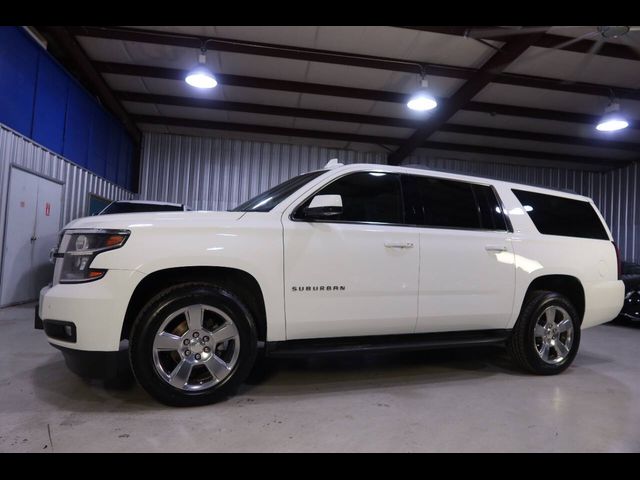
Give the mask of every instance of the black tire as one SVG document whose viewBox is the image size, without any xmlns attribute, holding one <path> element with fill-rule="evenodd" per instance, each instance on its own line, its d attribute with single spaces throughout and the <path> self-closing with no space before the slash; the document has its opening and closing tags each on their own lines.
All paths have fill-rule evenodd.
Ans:
<svg viewBox="0 0 640 480">
<path fill-rule="evenodd" d="M 556 292 L 539 290 L 531 292 L 525 300 L 520 314 L 507 343 L 507 349 L 513 361 L 520 367 L 530 372 L 541 375 L 551 375 L 560 373 L 569 367 L 573 361 L 579 348 L 580 340 L 580 318 L 576 309 L 566 297 Z M 560 307 L 566 311 L 571 319 L 573 326 L 573 341 L 568 353 L 562 362 L 551 364 L 543 361 L 537 350 L 534 335 L 534 329 L 539 318 L 546 309 L 551 306 Z"/>
<path fill-rule="evenodd" d="M 166 289 L 155 296 L 143 307 L 133 324 L 130 341 L 129 356 L 132 369 L 137 381 L 149 394 L 162 403 L 172 406 L 196 406 L 210 404 L 222 400 L 235 393 L 252 369 L 256 357 L 257 345 L 257 330 L 249 309 L 235 293 L 225 286 L 202 282 L 181 283 Z M 234 323 L 239 336 L 239 351 L 235 365 L 224 379 L 210 387 L 194 391 L 190 391 L 175 387 L 162 378 L 155 366 L 153 352 L 153 342 L 160 327 L 171 314 L 191 305 L 210 305 L 225 313 Z"/>
</svg>

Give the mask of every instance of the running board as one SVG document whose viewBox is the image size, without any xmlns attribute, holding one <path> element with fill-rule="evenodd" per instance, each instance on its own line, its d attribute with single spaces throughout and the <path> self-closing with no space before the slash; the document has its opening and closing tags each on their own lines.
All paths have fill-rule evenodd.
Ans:
<svg viewBox="0 0 640 480">
<path fill-rule="evenodd" d="M 266 343 L 266 356 L 274 358 L 287 358 L 348 353 L 369 353 L 426 350 L 444 348 L 479 346 L 503 346 L 511 331 L 502 329 L 500 330 L 489 330 L 450 332 L 418 334 L 395 335 L 331 338 L 320 338 L 284 341 Z"/>
</svg>

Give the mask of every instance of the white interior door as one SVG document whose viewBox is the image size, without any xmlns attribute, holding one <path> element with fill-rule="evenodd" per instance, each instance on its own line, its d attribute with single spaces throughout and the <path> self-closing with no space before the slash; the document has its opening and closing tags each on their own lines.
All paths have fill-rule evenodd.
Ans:
<svg viewBox="0 0 640 480">
<path fill-rule="evenodd" d="M 33 298 L 37 298 L 39 290 L 51 281 L 53 274 L 53 265 L 49 260 L 49 251 L 56 246 L 57 238 L 61 224 L 62 204 L 62 185 L 38 176 L 38 196 L 36 214 L 35 232 L 33 244 L 33 260 L 32 269 L 36 296 Z"/>
<path fill-rule="evenodd" d="M 62 185 L 16 168 L 12 168 L 11 172 L 7 205 L 5 233 L 3 252 L 0 304 L 2 306 L 29 301 L 37 298 L 39 289 L 49 281 L 51 276 L 51 265 L 48 260 L 49 249 L 55 245 L 56 236 L 60 227 Z"/>
</svg>

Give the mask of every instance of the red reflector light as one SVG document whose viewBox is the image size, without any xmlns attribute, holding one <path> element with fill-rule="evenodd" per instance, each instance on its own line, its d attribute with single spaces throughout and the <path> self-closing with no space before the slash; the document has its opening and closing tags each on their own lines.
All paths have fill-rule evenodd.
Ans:
<svg viewBox="0 0 640 480">
<path fill-rule="evenodd" d="M 616 254 L 617 265 L 618 275 L 618 279 L 621 279 L 622 275 L 622 263 L 619 249 L 616 243 L 612 241 Z"/>
</svg>

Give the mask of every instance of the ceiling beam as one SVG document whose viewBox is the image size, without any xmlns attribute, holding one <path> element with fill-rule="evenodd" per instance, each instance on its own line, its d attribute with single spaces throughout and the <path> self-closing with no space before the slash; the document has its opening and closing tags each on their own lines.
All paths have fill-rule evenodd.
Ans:
<svg viewBox="0 0 640 480">
<path fill-rule="evenodd" d="M 574 163 L 594 164 L 605 166 L 614 164 L 618 166 L 629 163 L 633 160 L 625 160 L 606 158 L 589 157 L 574 155 L 515 149 L 491 147 L 487 146 L 450 143 L 431 141 L 427 141 L 420 147 L 443 150 L 470 153 L 536 159 L 540 159 L 563 162 Z"/>
<path fill-rule="evenodd" d="M 116 94 L 120 100 L 145 103 L 149 103 L 230 111 L 290 117 L 297 117 L 328 121 L 371 124 L 384 126 L 415 129 L 420 125 L 419 121 L 410 119 L 347 113 L 343 112 L 286 107 L 270 105 L 228 101 L 199 98 L 117 91 Z"/>
<path fill-rule="evenodd" d="M 501 115 L 539 119 L 581 124 L 594 125 L 599 121 L 600 116 L 555 110 L 542 109 L 484 102 L 468 102 L 462 110 L 486 113 L 493 115 Z M 631 121 L 630 128 L 640 128 L 639 122 Z"/>
<path fill-rule="evenodd" d="M 395 151 L 389 154 L 388 163 L 398 165 L 454 115 L 468 103 L 513 61 L 521 55 L 541 33 L 523 35 L 515 40 L 505 43 L 490 59 L 486 61 L 476 74 L 461 87 L 451 97 L 425 120 L 422 126 L 418 129 Z"/>
<path fill-rule="evenodd" d="M 543 77 L 508 73 L 502 73 L 495 78 L 493 83 L 515 86 L 534 88 L 578 94 L 583 94 L 608 98 L 612 90 L 618 99 L 627 99 L 640 101 L 640 89 L 634 89 L 622 87 L 613 87 L 605 85 L 574 81 L 567 81 Z"/>
<path fill-rule="evenodd" d="M 469 78 L 469 69 L 454 66 L 432 65 L 427 62 L 422 62 L 400 59 L 300 47 L 217 37 L 209 36 L 202 36 L 120 27 L 86 26 L 67 27 L 73 35 L 163 45 L 199 49 L 205 41 L 208 50 L 224 52 L 229 52 L 289 59 L 327 63 L 404 72 L 419 74 L 423 65 L 426 74 L 454 78 Z"/>
<path fill-rule="evenodd" d="M 602 45 L 596 55 L 600 56 L 616 58 L 636 61 L 640 60 L 640 53 L 636 51 L 628 46 L 609 42 Z M 476 28 L 485 30 L 493 27 L 483 27 L 461 26 L 454 27 L 436 26 L 397 26 L 395 27 L 426 32 L 468 37 L 469 30 Z M 536 47 L 553 49 L 564 44 L 573 38 L 571 37 L 549 33 L 545 33 L 533 42 L 532 46 Z M 558 50 L 568 51 L 578 53 L 589 53 L 592 49 L 595 43 L 593 40 L 585 39 L 562 47 Z M 508 29 L 505 29 L 505 35 L 486 38 L 486 40 L 501 41 L 501 42 L 513 40 L 516 36 L 508 34 Z M 499 26 L 494 28 L 498 30 Z"/>
<path fill-rule="evenodd" d="M 184 118 L 147 115 L 134 115 L 133 119 L 138 123 L 196 128 L 211 130 L 217 130 L 264 134 L 308 138 L 340 140 L 339 141 L 388 145 L 400 145 L 405 139 L 394 137 L 375 136 L 349 133 L 277 127 L 266 125 L 255 125 Z M 534 159 L 557 161 L 589 165 L 608 166 L 626 164 L 630 160 L 599 157 L 590 157 L 545 152 L 460 144 L 454 143 L 426 141 L 420 147 L 442 150 Z"/>
<path fill-rule="evenodd" d="M 580 137 L 525 131 L 497 128 L 482 127 L 467 125 L 448 123 L 440 127 L 439 131 L 443 132 L 501 138 L 506 138 L 520 140 L 548 143 L 572 145 L 597 148 L 622 150 L 636 152 L 640 152 L 640 143 L 606 140 L 584 137 Z"/>
<path fill-rule="evenodd" d="M 180 34 L 155 32 L 147 30 L 112 27 L 86 27 L 67 27 L 74 35 L 192 48 L 199 49 L 202 42 L 207 41 L 208 48 L 215 50 L 309 61 L 381 69 L 400 72 L 419 73 L 421 63 L 428 75 L 460 79 L 470 79 L 478 70 L 471 68 L 373 56 L 334 51 L 320 50 L 290 46 L 241 41 L 212 37 L 185 36 Z M 640 100 L 640 92 L 636 89 L 578 82 L 568 83 L 560 79 L 504 73 L 495 77 L 496 83 L 594 95 L 608 97 L 611 89 L 620 98 Z M 437 27 L 447 29 L 464 28 L 462 27 Z"/>
<path fill-rule="evenodd" d="M 216 78 L 221 85 L 225 85 L 252 88 L 303 93 L 330 96 L 396 103 L 404 103 L 408 101 L 409 95 L 396 92 L 347 87 L 266 78 L 220 73 L 216 72 Z M 93 62 L 97 69 L 102 73 L 184 81 L 187 71 L 179 69 L 106 62 Z"/>
<path fill-rule="evenodd" d="M 57 48 L 65 54 L 79 73 L 91 87 L 105 107 L 113 113 L 123 124 L 128 133 L 131 135 L 136 145 L 140 144 L 141 133 L 127 112 L 116 98 L 111 89 L 106 83 L 104 79 L 94 66 L 73 35 L 71 35 L 65 27 L 55 26 L 49 26 L 45 27 L 35 27 L 46 36 L 49 43 L 49 47 Z"/>
<path fill-rule="evenodd" d="M 236 123 L 173 117 L 146 115 L 134 115 L 133 118 L 139 123 L 176 126 L 185 127 L 199 128 L 211 130 L 219 130 L 287 136 L 326 139 L 363 143 L 396 145 L 402 142 L 401 138 L 378 136 L 373 136 L 340 132 L 334 132 L 318 130 L 288 128 L 265 125 L 252 125 Z"/>
<path fill-rule="evenodd" d="M 398 92 L 384 91 L 291 81 L 217 73 L 216 76 L 221 85 L 226 85 L 252 88 L 295 92 L 349 98 L 396 103 L 404 103 L 408 101 L 409 95 Z M 576 123 L 592 124 L 598 120 L 599 116 L 572 113 L 568 112 L 504 105 L 482 102 L 470 102 L 463 110 L 483 112 L 494 114 L 501 114 L 513 116 L 555 120 Z M 183 81 L 186 71 L 177 69 L 104 62 L 93 62 L 97 69 L 103 73 L 149 77 Z M 631 128 L 640 128 L 640 122 L 632 121 Z M 447 99 L 439 99 L 441 104 Z"/>
<path fill-rule="evenodd" d="M 134 102 L 228 111 L 262 114 L 289 117 L 297 117 L 329 121 L 359 123 L 404 128 L 414 128 L 420 127 L 421 121 L 411 119 L 355 114 L 331 111 L 306 109 L 239 102 L 235 102 L 189 97 L 152 94 L 124 91 L 114 91 L 119 100 Z M 439 131 L 453 133 L 542 142 L 583 146 L 599 148 L 624 150 L 636 152 L 640 150 L 640 143 L 622 142 L 580 137 L 503 129 L 453 124 L 448 123 L 440 127 Z"/>
</svg>

